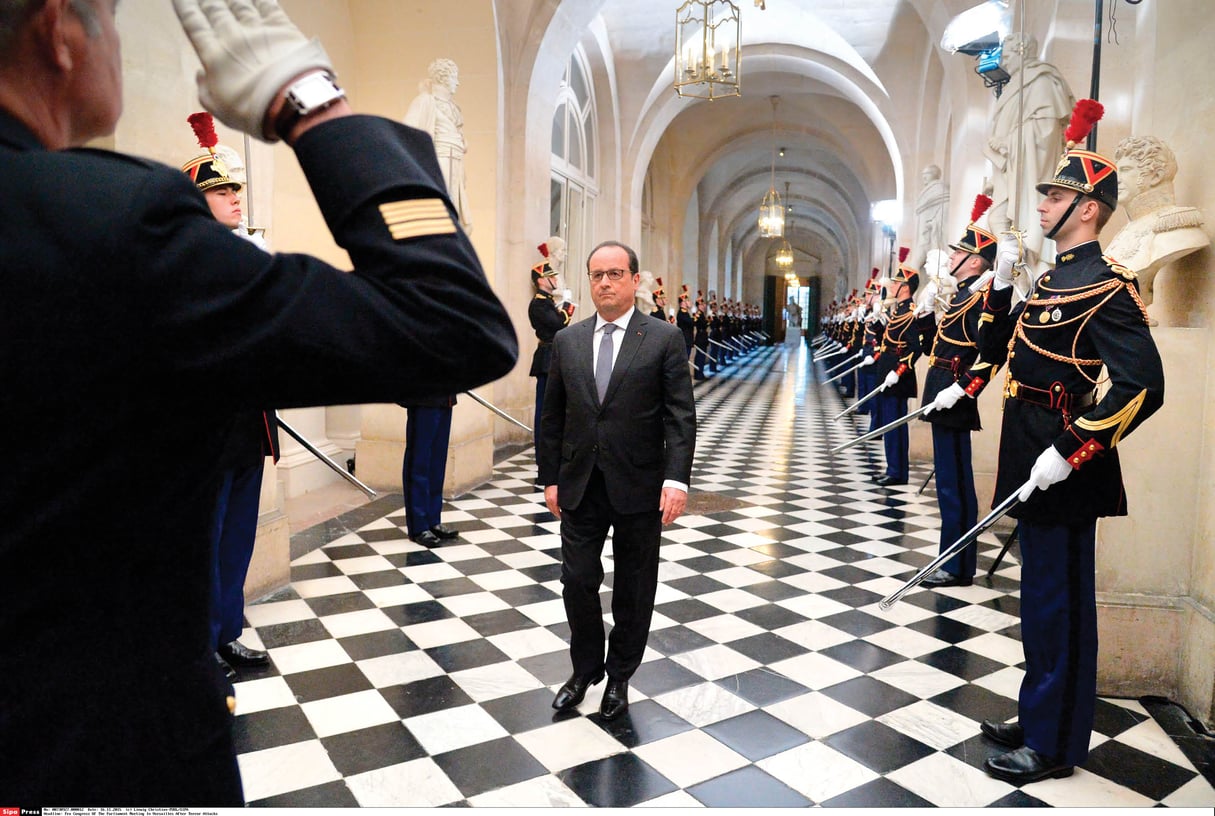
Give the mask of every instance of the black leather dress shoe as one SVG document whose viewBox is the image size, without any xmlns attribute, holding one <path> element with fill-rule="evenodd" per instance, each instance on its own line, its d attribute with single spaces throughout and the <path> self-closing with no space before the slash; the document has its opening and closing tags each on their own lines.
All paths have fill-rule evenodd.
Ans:
<svg viewBox="0 0 1215 816">
<path fill-rule="evenodd" d="M 628 707 L 628 684 L 626 680 L 609 679 L 601 702 L 600 713 L 605 720 L 613 720 L 625 712 Z"/>
<path fill-rule="evenodd" d="M 1063 778 L 1073 775 L 1074 766 L 1063 764 L 1049 757 L 1040 754 L 1026 745 L 1015 750 L 986 760 L 985 765 L 987 772 L 994 777 L 1015 784 L 1024 784 L 1048 778 Z"/>
<path fill-rule="evenodd" d="M 1024 729 L 1017 723 L 1004 723 L 987 720 L 983 720 L 979 728 L 983 734 L 996 743 L 1013 748 L 1018 748 L 1024 745 Z"/>
<path fill-rule="evenodd" d="M 879 486 L 905 485 L 909 482 L 905 479 L 896 479 L 888 475 L 883 475 L 875 480 Z"/>
<path fill-rule="evenodd" d="M 218 652 L 215 655 L 216 662 L 221 672 L 223 672 L 227 680 L 231 681 L 235 679 L 237 675 L 235 669 L 229 664 L 225 660 Z"/>
<path fill-rule="evenodd" d="M 921 582 L 922 585 L 928 587 L 940 587 L 971 586 L 973 583 L 973 577 L 963 577 L 954 575 L 942 569 L 937 569 L 925 577 Z"/>
<path fill-rule="evenodd" d="M 265 666 L 269 664 L 269 657 L 267 652 L 246 647 L 238 641 L 233 641 L 219 647 L 218 655 L 231 666 L 254 667 Z"/>
<path fill-rule="evenodd" d="M 596 675 L 580 676 L 576 675 L 571 676 L 559 690 L 552 704 L 552 708 L 562 711 L 572 709 L 582 702 L 589 687 L 598 683 L 603 679 L 603 673 Z"/>
<path fill-rule="evenodd" d="M 424 546 L 429 547 L 433 547 L 440 544 L 441 540 L 437 534 L 430 530 L 426 530 L 415 536 L 410 536 L 411 540 Z"/>
<path fill-rule="evenodd" d="M 442 540 L 449 540 L 459 538 L 459 532 L 442 524 L 437 524 L 429 530 Z"/>
</svg>

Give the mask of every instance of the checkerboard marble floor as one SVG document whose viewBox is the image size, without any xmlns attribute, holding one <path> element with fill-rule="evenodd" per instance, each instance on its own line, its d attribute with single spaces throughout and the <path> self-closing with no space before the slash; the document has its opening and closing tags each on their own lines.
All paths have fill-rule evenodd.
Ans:
<svg viewBox="0 0 1215 816">
<path fill-rule="evenodd" d="M 1090 759 L 1071 778 L 1015 787 L 985 775 L 981 763 L 997 749 L 979 736 L 979 720 L 1014 718 L 1022 664 L 1018 619 L 1018 567 L 1013 557 L 972 587 L 912 592 L 885 613 L 876 604 L 936 554 L 937 514 L 931 487 L 917 494 L 930 468 L 915 467 L 910 486 L 881 489 L 870 480 L 881 464 L 880 443 L 867 443 L 832 457 L 827 450 L 855 433 L 867 419 L 831 421 L 842 405 L 837 391 L 818 385 L 808 348 L 769 347 L 758 349 L 696 388 L 700 426 L 693 482 L 694 511 L 665 530 L 655 617 L 645 660 L 631 683 L 629 712 L 611 724 L 597 715 L 603 684 L 593 687 L 579 711 L 556 714 L 549 704 L 570 670 L 561 597 L 558 524 L 545 509 L 530 449 L 498 464 L 492 482 L 445 505 L 444 522 L 462 532 L 460 539 L 430 550 L 408 541 L 399 495 L 378 500 L 344 533 L 293 562 L 290 588 L 247 607 L 246 644 L 268 648 L 274 666 L 239 677 L 236 729 L 246 799 L 259 806 L 1019 806 L 1215 806 L 1208 739 L 1171 739 L 1151 700 L 1099 699 Z M 980 575 L 992 565 L 1002 540 L 990 532 L 981 540 Z M 604 610 L 610 609 L 611 543 L 605 549 Z"/>
</svg>

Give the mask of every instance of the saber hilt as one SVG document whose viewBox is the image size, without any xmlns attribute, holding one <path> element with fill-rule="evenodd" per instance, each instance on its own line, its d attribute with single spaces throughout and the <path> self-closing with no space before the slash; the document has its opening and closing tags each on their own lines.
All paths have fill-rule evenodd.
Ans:
<svg viewBox="0 0 1215 816">
<path fill-rule="evenodd" d="M 842 361 L 829 367 L 823 373 L 829 375 L 857 359 L 858 355 L 863 354 L 863 348 Z"/>
<path fill-rule="evenodd" d="M 1020 502 L 1019 495 L 1024 485 L 1014 491 L 972 528 L 919 571 L 899 589 L 879 601 L 878 606 L 882 611 L 886 611 L 909 591 L 917 586 L 929 575 L 966 547 L 975 542 L 982 533 L 986 531 Z"/>
</svg>

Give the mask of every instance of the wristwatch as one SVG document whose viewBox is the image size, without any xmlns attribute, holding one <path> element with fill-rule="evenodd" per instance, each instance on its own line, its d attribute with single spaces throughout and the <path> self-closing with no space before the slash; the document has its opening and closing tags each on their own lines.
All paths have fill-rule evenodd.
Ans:
<svg viewBox="0 0 1215 816">
<path fill-rule="evenodd" d="M 324 71 L 317 71 L 302 77 L 291 84 L 285 92 L 285 101 L 274 122 L 274 131 L 279 138 L 285 140 L 300 119 L 329 107 L 340 99 L 345 98 L 345 92 L 336 83 L 333 76 Z"/>
</svg>

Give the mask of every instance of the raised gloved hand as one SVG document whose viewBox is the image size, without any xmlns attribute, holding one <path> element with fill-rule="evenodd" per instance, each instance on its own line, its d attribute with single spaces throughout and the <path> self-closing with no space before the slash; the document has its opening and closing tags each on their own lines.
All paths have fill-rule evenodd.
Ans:
<svg viewBox="0 0 1215 816">
<path fill-rule="evenodd" d="M 993 288 L 998 290 L 1007 288 L 1012 285 L 1014 264 L 1020 259 L 1020 242 L 1016 235 L 1005 233 L 998 240 Z"/>
<path fill-rule="evenodd" d="M 958 284 L 956 279 L 953 275 L 946 271 L 937 277 L 937 284 L 939 295 L 947 300 L 953 296 L 958 290 Z"/>
<path fill-rule="evenodd" d="M 887 375 L 883 383 L 882 390 L 885 390 L 894 386 L 900 379 L 898 374 L 894 371 L 890 371 Z"/>
<path fill-rule="evenodd" d="M 321 70 L 333 75 L 332 63 L 318 40 L 307 40 L 274 0 L 173 0 L 175 11 L 203 66 L 196 78 L 202 105 L 225 124 L 261 140 L 271 142 L 278 140 L 276 134 L 267 131 L 267 113 L 276 96 L 291 80 L 310 71 Z"/>
<path fill-rule="evenodd" d="M 1019 500 L 1023 502 L 1027 500 L 1035 489 L 1045 490 L 1052 485 L 1062 481 L 1070 475 L 1073 469 L 1067 461 L 1053 446 L 1049 446 L 1040 455 L 1032 467 L 1028 482 L 1020 489 Z"/>
<path fill-rule="evenodd" d="M 870 355 L 866 355 L 862 363 L 862 366 L 865 367 L 872 365 L 876 361 L 872 354 L 868 354 Z"/>
<path fill-rule="evenodd" d="M 955 382 L 938 393 L 931 404 L 930 412 L 941 410 L 947 410 L 953 407 L 961 397 L 969 397 L 961 385 Z"/>
</svg>

